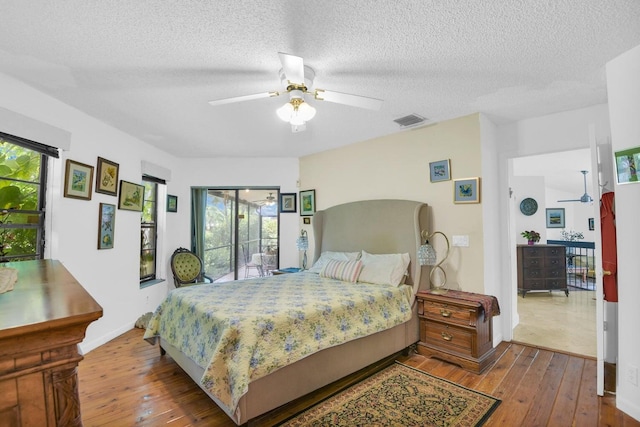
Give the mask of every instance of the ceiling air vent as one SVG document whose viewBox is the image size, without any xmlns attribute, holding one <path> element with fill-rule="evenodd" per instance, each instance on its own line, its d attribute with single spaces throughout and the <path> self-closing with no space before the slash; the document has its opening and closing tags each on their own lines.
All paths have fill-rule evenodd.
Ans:
<svg viewBox="0 0 640 427">
<path fill-rule="evenodd" d="M 407 127 L 414 126 L 425 121 L 426 120 L 425 118 L 415 114 L 411 114 L 406 116 L 393 120 L 402 127 Z"/>
</svg>

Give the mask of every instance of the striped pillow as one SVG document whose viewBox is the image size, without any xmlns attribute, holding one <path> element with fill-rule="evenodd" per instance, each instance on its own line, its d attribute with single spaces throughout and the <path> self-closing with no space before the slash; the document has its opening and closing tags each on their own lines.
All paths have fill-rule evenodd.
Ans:
<svg viewBox="0 0 640 427">
<path fill-rule="evenodd" d="M 322 269 L 319 274 L 321 277 L 325 277 L 353 283 L 357 282 L 359 276 L 362 269 L 362 262 L 359 260 L 349 261 L 329 260 Z"/>
</svg>

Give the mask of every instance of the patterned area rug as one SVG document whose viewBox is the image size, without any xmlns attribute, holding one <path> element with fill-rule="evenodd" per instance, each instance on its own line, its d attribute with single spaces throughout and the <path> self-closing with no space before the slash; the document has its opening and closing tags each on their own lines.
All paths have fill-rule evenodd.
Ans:
<svg viewBox="0 0 640 427">
<path fill-rule="evenodd" d="M 396 363 L 286 421 L 280 426 L 462 426 L 466 427 L 481 426 L 500 403 L 499 399 L 463 387 L 456 384 L 433 376 L 408 366 Z"/>
</svg>

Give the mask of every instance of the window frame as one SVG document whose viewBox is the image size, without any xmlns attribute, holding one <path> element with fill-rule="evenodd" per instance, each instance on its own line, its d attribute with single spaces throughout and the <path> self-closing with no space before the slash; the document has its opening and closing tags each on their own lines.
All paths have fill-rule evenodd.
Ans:
<svg viewBox="0 0 640 427">
<path fill-rule="evenodd" d="M 142 182 L 145 187 L 145 196 L 143 202 L 143 212 L 141 213 L 140 244 L 140 288 L 145 287 L 156 282 L 158 278 L 158 208 L 159 204 L 158 197 L 158 185 L 165 182 L 143 174 Z M 143 255 L 149 251 L 153 252 L 153 273 L 143 275 Z M 145 248 L 144 238 L 145 236 L 144 229 L 152 230 L 153 240 L 152 244 L 150 248 Z M 144 222 L 143 217 L 148 203 L 153 203 L 152 216 L 152 222 Z M 147 190 L 146 183 L 152 183 L 154 194 L 153 200 L 149 201 L 147 197 Z"/>
<path fill-rule="evenodd" d="M 58 151 L 55 147 L 49 146 L 12 135 L 0 132 L 0 139 L 5 142 L 39 154 L 40 159 L 39 172 L 39 176 L 37 181 L 29 181 L 1 176 L 0 180 L 31 185 L 38 187 L 38 195 L 37 210 L 7 209 L 5 210 L 10 213 L 33 215 L 38 215 L 38 219 L 37 223 L 14 224 L 10 223 L 4 223 L 0 224 L 0 230 L 20 229 L 25 230 L 36 230 L 35 245 L 35 252 L 27 254 L 4 256 L 0 257 L 0 262 L 5 262 L 38 259 L 44 259 L 46 244 L 46 221 L 47 181 L 49 162 L 50 158 L 59 158 Z"/>
</svg>

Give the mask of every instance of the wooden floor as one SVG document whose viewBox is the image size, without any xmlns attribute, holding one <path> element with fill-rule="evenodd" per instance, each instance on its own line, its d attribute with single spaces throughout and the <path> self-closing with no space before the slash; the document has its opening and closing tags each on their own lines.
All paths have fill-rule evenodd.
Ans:
<svg viewBox="0 0 640 427">
<path fill-rule="evenodd" d="M 407 364 L 462 385 L 501 398 L 502 403 L 484 426 L 614 426 L 621 427 L 640 426 L 638 422 L 615 408 L 615 396 L 598 397 L 595 392 L 596 364 L 593 359 L 503 342 L 496 348 L 496 362 L 481 375 L 473 374 L 451 364 L 414 354 L 397 359 Z M 134 329 L 87 354 L 79 366 L 79 389 L 84 426 L 159 426 L 167 424 L 171 426 L 231 426 L 235 425 L 168 356 L 160 356 L 158 347 L 142 341 L 143 330 Z M 281 410 L 250 425 L 268 425 L 302 407 L 311 405 L 307 399 L 294 405 L 287 405 Z M 311 399 L 318 400 L 325 394 L 334 392 L 338 386 L 330 387 L 316 394 Z M 339 387 L 349 383 L 347 378 Z"/>
</svg>

